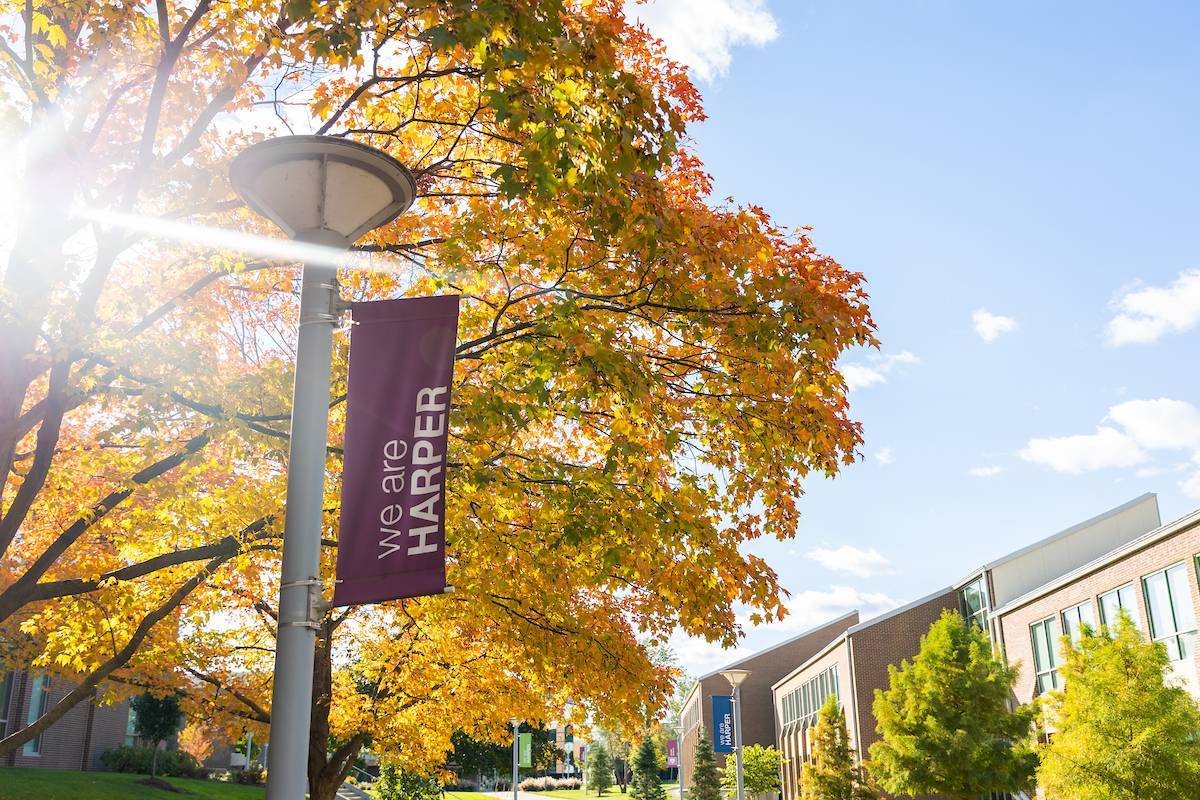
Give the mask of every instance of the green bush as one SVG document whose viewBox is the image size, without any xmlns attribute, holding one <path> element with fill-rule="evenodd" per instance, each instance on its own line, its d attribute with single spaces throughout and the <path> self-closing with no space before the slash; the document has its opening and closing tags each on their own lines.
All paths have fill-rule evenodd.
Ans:
<svg viewBox="0 0 1200 800">
<path fill-rule="evenodd" d="M 115 772 L 128 773 L 150 774 L 154 755 L 154 750 L 148 746 L 123 746 L 107 751 L 101 755 L 101 763 L 108 769 Z M 160 776 L 203 778 L 203 772 L 193 757 L 181 751 L 169 750 L 158 752 L 157 771 Z"/>
<path fill-rule="evenodd" d="M 260 767 L 251 767 L 243 769 L 236 769 L 231 772 L 234 783 L 245 785 L 263 785 L 265 778 L 264 770 Z"/>
<path fill-rule="evenodd" d="M 407 772 L 391 764 L 384 764 L 380 771 L 380 776 L 374 789 L 377 800 L 440 800 L 441 789 L 435 780 L 418 774 Z"/>
</svg>

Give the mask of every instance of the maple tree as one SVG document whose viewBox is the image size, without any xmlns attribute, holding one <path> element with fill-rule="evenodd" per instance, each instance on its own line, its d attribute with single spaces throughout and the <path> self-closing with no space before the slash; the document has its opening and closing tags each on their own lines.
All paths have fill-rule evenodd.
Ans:
<svg viewBox="0 0 1200 800">
<path fill-rule="evenodd" d="M 293 125 L 382 147 L 412 169 L 419 189 L 415 208 L 358 245 L 366 268 L 342 271 L 342 295 L 352 300 L 452 292 L 463 295 L 446 500 L 452 595 L 331 612 L 322 622 L 316 657 L 310 777 L 313 798 L 330 798 L 363 746 L 398 751 L 402 768 L 440 764 L 455 731 L 500 742 L 507 716 L 552 718 L 566 700 L 632 731 L 670 692 L 673 671 L 649 655 L 676 628 L 731 645 L 740 634 L 733 608 L 744 603 L 757 621 L 784 615 L 783 594 L 769 565 L 738 547 L 753 537 L 793 535 L 805 476 L 834 473 L 855 458 L 861 429 L 851 418 L 837 359 L 850 347 L 875 343 L 861 277 L 818 252 L 804 232 L 781 229 L 761 209 L 711 203 L 711 185 L 685 134 L 703 114 L 694 86 L 648 34 L 625 21 L 621 2 L 518 2 L 253 0 L 245 3 L 4 2 L 0 36 L 5 118 L 19 121 L 23 204 L 0 293 L 0 631 L 5 665 L 67 672 L 79 685 L 33 725 L 0 739 L 0 753 L 12 751 L 94 693 L 183 690 L 187 710 L 223 721 L 229 732 L 267 733 L 296 295 L 295 274 L 268 254 L 231 252 L 214 228 L 278 236 L 236 200 L 225 177 L 229 158 L 250 142 Z M 339 336 L 335 356 L 324 575 L 333 574 L 347 337 Z"/>
</svg>

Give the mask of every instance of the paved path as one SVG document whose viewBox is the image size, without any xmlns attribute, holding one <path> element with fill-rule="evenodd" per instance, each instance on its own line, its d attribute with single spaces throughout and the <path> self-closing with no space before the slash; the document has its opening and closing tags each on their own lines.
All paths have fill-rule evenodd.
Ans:
<svg viewBox="0 0 1200 800">
<path fill-rule="evenodd" d="M 371 796 L 361 789 L 349 783 L 345 783 L 337 790 L 336 797 L 340 800 L 371 800 Z"/>
</svg>

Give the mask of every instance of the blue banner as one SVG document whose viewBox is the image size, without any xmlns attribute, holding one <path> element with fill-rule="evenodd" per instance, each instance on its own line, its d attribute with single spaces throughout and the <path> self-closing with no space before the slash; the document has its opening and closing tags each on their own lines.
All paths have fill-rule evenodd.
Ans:
<svg viewBox="0 0 1200 800">
<path fill-rule="evenodd" d="M 713 753 L 734 753 L 734 738 L 732 700 L 731 696 L 716 695 L 712 697 L 713 741 Z"/>
</svg>

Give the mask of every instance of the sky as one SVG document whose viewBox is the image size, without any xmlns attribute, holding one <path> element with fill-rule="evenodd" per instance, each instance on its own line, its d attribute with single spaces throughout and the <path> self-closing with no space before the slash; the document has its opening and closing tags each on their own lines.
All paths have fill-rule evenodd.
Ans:
<svg viewBox="0 0 1200 800">
<path fill-rule="evenodd" d="M 1157 492 L 1164 522 L 1200 507 L 1200 5 L 1192 3 L 868 2 L 789 0 L 660 0 L 630 7 L 691 70 L 704 95 L 709 120 L 693 133 L 721 197 L 763 206 L 784 226 L 810 226 L 818 248 L 866 276 L 882 347 L 844 358 L 853 415 L 864 424 L 863 460 L 834 480 L 810 480 L 795 540 L 755 542 L 748 548 L 768 559 L 791 594 L 787 621 L 748 630 L 735 653 L 678 636 L 673 644 L 684 670 L 699 675 L 856 607 L 866 618 L 954 583 L 992 559 L 1148 492 Z"/>
</svg>

